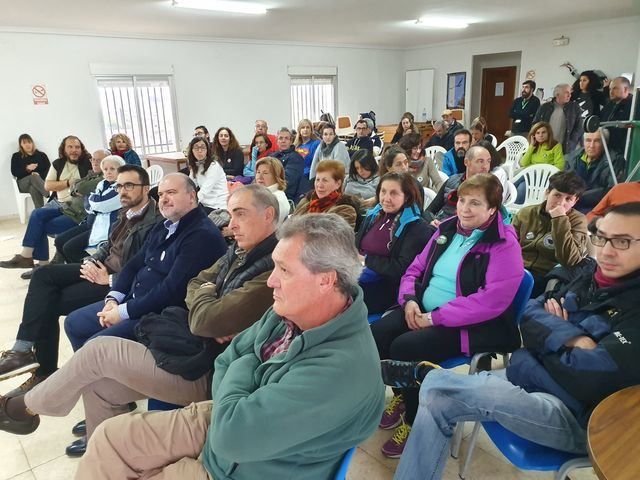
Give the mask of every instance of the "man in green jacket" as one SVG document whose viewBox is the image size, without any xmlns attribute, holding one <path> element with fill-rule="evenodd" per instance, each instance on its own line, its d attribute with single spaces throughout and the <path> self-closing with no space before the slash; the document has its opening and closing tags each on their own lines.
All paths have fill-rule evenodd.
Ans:
<svg viewBox="0 0 640 480">
<path fill-rule="evenodd" d="M 573 208 L 586 188 L 586 184 L 578 174 L 572 171 L 557 172 L 550 177 L 543 204 L 527 206 L 519 211 L 512 223 L 517 232 L 522 251 L 525 268 L 531 272 L 534 278 L 533 299 L 545 291 L 546 276 L 558 263 L 564 267 L 576 266 L 587 255 L 587 221 L 586 216 Z"/>
<path fill-rule="evenodd" d="M 108 479 L 135 478 L 157 473 L 167 478 L 203 478 L 245 480 L 276 480 L 288 478 L 316 480 L 333 478 L 345 452 L 371 435 L 375 430 L 384 406 L 384 389 L 381 380 L 378 354 L 366 319 L 367 312 L 357 280 L 362 269 L 355 246 L 353 229 L 336 214 L 315 214 L 291 218 L 278 230 L 279 242 L 273 253 L 275 268 L 267 283 L 273 290 L 274 304 L 257 323 L 235 337 L 227 349 L 216 359 L 213 383 L 213 402 L 198 403 L 181 410 L 120 416 L 103 423 L 97 430 L 79 467 L 76 478 Z"/>
</svg>

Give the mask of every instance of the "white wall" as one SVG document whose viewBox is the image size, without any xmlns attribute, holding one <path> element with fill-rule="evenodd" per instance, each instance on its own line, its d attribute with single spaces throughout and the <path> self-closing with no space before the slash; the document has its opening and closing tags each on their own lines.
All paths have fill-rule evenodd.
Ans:
<svg viewBox="0 0 640 480">
<path fill-rule="evenodd" d="M 535 80 L 539 87 L 545 88 L 545 96 L 549 96 L 554 86 L 559 83 L 574 83 L 566 68 L 559 68 L 560 64 L 569 61 L 579 70 L 600 69 L 612 77 L 624 72 L 634 72 L 638 63 L 638 45 L 640 41 L 640 16 L 609 21 L 587 23 L 553 30 L 541 30 L 513 35 L 502 35 L 488 38 L 451 42 L 427 47 L 410 49 L 405 52 L 405 69 L 435 68 L 434 118 L 439 118 L 439 113 L 445 108 L 446 98 L 446 77 L 448 73 L 467 71 L 466 104 L 465 118 L 470 118 L 470 108 L 475 99 L 469 98 L 474 82 L 481 82 L 481 77 L 477 79 L 473 77 L 473 56 L 518 51 L 522 51 L 520 74 L 520 82 L 524 81 L 527 70 L 532 70 L 536 72 Z M 570 45 L 562 47 L 552 47 L 552 40 L 562 35 L 570 38 Z"/>
<path fill-rule="evenodd" d="M 290 123 L 290 111 L 288 65 L 336 66 L 338 70 L 338 108 L 340 114 L 347 114 L 354 118 L 361 112 L 374 110 L 382 123 L 395 123 L 404 109 L 404 74 L 402 52 L 395 50 L 259 44 L 136 39 L 25 33 L 0 33 L 0 63 L 5 67 L 0 78 L 0 101 L 3 111 L 0 123 L 0 205 L 0 217 L 16 214 L 17 210 L 10 182 L 9 167 L 11 154 L 17 150 L 17 136 L 24 132 L 31 133 L 39 148 L 55 160 L 59 142 L 65 135 L 74 134 L 81 138 L 89 150 L 102 147 L 101 117 L 96 85 L 89 71 L 89 63 L 137 65 L 173 65 L 181 144 L 190 139 L 194 126 L 204 124 L 213 130 L 223 124 L 234 130 L 241 143 L 248 142 L 253 132 L 253 121 L 257 118 L 267 119 L 271 132 Z M 31 86 L 40 83 L 47 84 L 49 105 L 33 106 Z"/>
</svg>

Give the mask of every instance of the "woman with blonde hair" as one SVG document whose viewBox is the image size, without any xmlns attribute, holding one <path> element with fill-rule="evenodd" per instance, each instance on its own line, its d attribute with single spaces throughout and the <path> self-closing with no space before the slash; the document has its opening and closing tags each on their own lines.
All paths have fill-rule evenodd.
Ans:
<svg viewBox="0 0 640 480">
<path fill-rule="evenodd" d="M 132 143 L 130 138 L 125 133 L 116 133 L 111 138 L 109 142 L 109 148 L 112 154 L 120 157 L 124 159 L 125 163 L 135 165 L 142 166 L 141 161 L 137 153 L 132 148 Z"/>
<path fill-rule="evenodd" d="M 297 132 L 294 142 L 296 152 L 302 156 L 305 160 L 304 169 L 304 176 L 308 178 L 315 153 L 320 143 L 320 141 L 314 131 L 312 122 L 307 119 L 301 119 L 298 125 Z"/>
<path fill-rule="evenodd" d="M 549 164 L 555 166 L 560 170 L 564 170 L 564 160 L 562 146 L 555 140 L 552 129 L 550 124 L 546 122 L 538 122 L 532 126 L 528 136 L 529 146 L 519 163 L 521 167 L 527 167 L 531 165 L 542 164 Z"/>
<path fill-rule="evenodd" d="M 343 194 L 342 190 L 345 177 L 345 169 L 343 163 L 333 160 L 327 160 L 319 163 L 316 173 L 314 185 L 314 189 L 310 192 L 299 202 L 293 215 L 302 215 L 310 213 L 334 213 L 344 218 L 351 227 L 355 228 L 357 218 L 360 208 L 360 204 L 357 198 Z"/>
<path fill-rule="evenodd" d="M 279 160 L 273 157 L 267 156 L 257 161 L 255 168 L 255 183 L 266 187 L 272 192 L 278 201 L 279 209 L 279 224 L 283 223 L 289 215 L 291 207 L 285 193 L 286 187 L 286 182 L 284 168 Z"/>
</svg>

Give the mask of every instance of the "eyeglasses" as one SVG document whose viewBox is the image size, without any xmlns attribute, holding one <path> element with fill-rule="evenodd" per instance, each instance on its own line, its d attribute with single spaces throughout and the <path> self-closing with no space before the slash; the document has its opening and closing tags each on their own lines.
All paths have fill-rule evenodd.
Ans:
<svg viewBox="0 0 640 480">
<path fill-rule="evenodd" d="M 193 148 L 192 146 L 192 151 L 205 151 L 207 150 L 206 146 L 194 146 Z"/>
<path fill-rule="evenodd" d="M 132 191 L 135 187 L 140 186 L 147 186 L 144 184 L 139 184 L 128 182 L 124 184 L 115 184 L 114 186 L 115 190 L 119 192 L 123 189 L 126 191 Z"/>
<path fill-rule="evenodd" d="M 636 242 L 640 241 L 640 239 L 618 238 L 609 238 L 599 235 L 594 235 L 590 236 L 591 243 L 595 246 L 600 247 L 604 247 L 607 242 L 610 242 L 613 248 L 619 250 L 625 250 L 629 249 L 631 242 Z"/>
</svg>

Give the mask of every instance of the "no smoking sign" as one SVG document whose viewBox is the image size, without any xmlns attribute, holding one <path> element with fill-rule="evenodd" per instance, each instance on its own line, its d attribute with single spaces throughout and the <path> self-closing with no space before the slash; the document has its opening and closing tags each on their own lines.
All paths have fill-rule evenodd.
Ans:
<svg viewBox="0 0 640 480">
<path fill-rule="evenodd" d="M 49 103 L 48 100 L 46 86 L 43 84 L 37 84 L 32 86 L 31 92 L 33 96 L 33 105 L 46 105 Z"/>
</svg>

